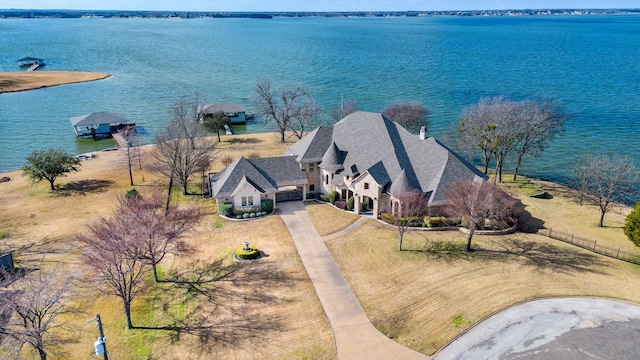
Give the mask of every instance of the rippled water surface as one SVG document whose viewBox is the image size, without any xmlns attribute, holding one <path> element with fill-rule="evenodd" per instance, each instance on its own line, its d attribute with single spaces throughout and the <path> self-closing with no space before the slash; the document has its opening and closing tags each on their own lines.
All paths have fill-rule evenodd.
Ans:
<svg viewBox="0 0 640 360">
<path fill-rule="evenodd" d="M 355 101 L 363 111 L 380 111 L 391 101 L 420 101 L 432 111 L 431 135 L 439 136 L 456 123 L 461 110 L 483 97 L 503 94 L 515 98 L 549 97 L 557 101 L 571 117 L 564 131 L 540 154 L 523 165 L 523 173 L 557 180 L 565 177 L 575 158 L 585 151 L 612 151 L 640 159 L 640 16 L 613 15 L 609 16 L 519 17 L 342 18 L 208 19 L 175 20 L 139 19 L 0 19 L 0 71 L 18 71 L 16 60 L 24 56 L 45 57 L 48 70 L 69 70 L 107 72 L 113 76 L 106 80 L 0 95 L 0 171 L 19 168 L 31 150 L 52 146 L 78 153 L 114 146 L 111 141 L 76 140 L 69 123 L 70 117 L 98 111 L 111 111 L 125 114 L 152 134 L 169 120 L 168 108 L 179 96 L 200 93 L 209 102 L 227 101 L 240 103 L 252 109 L 255 81 L 270 76 L 276 85 L 299 84 L 309 89 L 328 120 L 332 109 L 340 104 L 341 98 Z M 264 126 L 251 123 L 244 131 L 262 131 Z"/>
</svg>

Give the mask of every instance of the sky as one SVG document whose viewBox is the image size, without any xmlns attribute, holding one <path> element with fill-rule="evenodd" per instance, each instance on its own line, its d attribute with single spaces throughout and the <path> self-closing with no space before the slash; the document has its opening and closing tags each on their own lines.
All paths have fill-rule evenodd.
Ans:
<svg viewBox="0 0 640 360">
<path fill-rule="evenodd" d="M 640 8 L 640 1 L 636 0 L 33 0 L 29 1 L 19 0 L 0 0 L 0 9 L 70 9 L 93 10 L 157 10 L 180 11 L 248 11 L 252 12 L 267 11 L 396 11 L 419 10 L 470 10 L 503 9 L 594 8 Z"/>
</svg>

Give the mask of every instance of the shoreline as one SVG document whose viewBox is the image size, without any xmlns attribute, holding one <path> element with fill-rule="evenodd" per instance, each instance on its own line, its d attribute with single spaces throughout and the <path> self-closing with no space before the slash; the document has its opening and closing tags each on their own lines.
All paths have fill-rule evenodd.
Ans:
<svg viewBox="0 0 640 360">
<path fill-rule="evenodd" d="M 102 80 L 111 76 L 111 74 L 94 72 L 62 71 L 37 70 L 30 72 L 23 71 L 7 72 L 0 72 L 0 94 L 5 93 L 10 93 L 34 90 L 62 85 Z"/>
</svg>

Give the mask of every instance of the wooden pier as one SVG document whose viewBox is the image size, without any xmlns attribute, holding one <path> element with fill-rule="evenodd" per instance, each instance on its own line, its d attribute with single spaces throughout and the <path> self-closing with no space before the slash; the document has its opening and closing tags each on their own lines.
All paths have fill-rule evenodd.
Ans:
<svg viewBox="0 0 640 360">
<path fill-rule="evenodd" d="M 117 144 L 119 148 L 125 148 L 130 147 L 130 144 L 129 143 L 123 135 L 117 132 L 114 132 L 111 134 L 113 139 L 114 139 Z"/>
</svg>

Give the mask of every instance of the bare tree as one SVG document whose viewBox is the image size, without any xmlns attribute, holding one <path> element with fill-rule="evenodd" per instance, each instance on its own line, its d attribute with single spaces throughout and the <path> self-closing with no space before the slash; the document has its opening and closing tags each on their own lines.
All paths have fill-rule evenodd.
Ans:
<svg viewBox="0 0 640 360">
<path fill-rule="evenodd" d="M 596 154 L 586 154 L 572 172 L 582 177 L 580 181 L 581 187 L 591 200 L 600 209 L 600 218 L 598 224 L 599 227 L 603 227 L 604 218 L 607 212 L 619 205 L 633 195 L 638 193 L 637 182 L 639 177 L 637 164 L 628 157 L 618 155 Z"/>
<path fill-rule="evenodd" d="M 489 165 L 490 161 L 493 156 L 493 140 L 495 136 L 496 129 L 496 125 L 490 116 L 490 105 L 489 101 L 485 99 L 480 101 L 478 104 L 465 108 L 462 113 L 460 123 L 456 126 L 459 136 L 457 140 L 459 149 L 469 149 L 478 148 L 482 153 L 482 161 L 484 169 L 484 173 L 488 174 Z"/>
<path fill-rule="evenodd" d="M 589 153 L 585 153 L 579 158 L 578 158 L 576 163 L 571 170 L 571 178 L 569 182 L 571 186 L 578 190 L 580 194 L 579 203 L 581 205 L 583 205 L 585 195 L 588 195 L 590 184 L 592 181 L 592 175 L 590 175 L 598 170 L 594 168 L 595 164 L 592 162 L 588 161 L 588 159 L 592 158 L 596 155 Z"/>
<path fill-rule="evenodd" d="M 509 223 L 515 220 L 515 211 L 516 201 L 505 193 L 498 187 L 483 181 L 479 183 L 471 181 L 456 182 L 445 191 L 448 202 L 445 208 L 445 212 L 450 216 L 458 217 L 464 220 L 468 224 L 469 232 L 467 240 L 466 251 L 471 251 L 471 242 L 476 230 L 483 226 L 487 220 L 491 220 L 496 223 Z"/>
<path fill-rule="evenodd" d="M 383 110 L 382 114 L 389 119 L 399 124 L 412 133 L 417 133 L 424 126 L 428 132 L 429 123 L 428 116 L 431 112 L 420 103 L 416 102 L 410 102 L 408 103 L 393 103 L 389 105 Z"/>
<path fill-rule="evenodd" d="M 130 185 L 134 187 L 134 183 L 132 171 L 133 165 L 133 156 L 135 156 L 134 151 L 133 153 L 132 149 L 140 145 L 135 142 L 137 142 L 137 138 L 135 134 L 135 130 L 131 128 L 126 128 L 117 131 L 124 138 L 126 142 L 125 155 L 125 159 L 129 174 L 130 181 Z M 140 151 L 139 148 L 137 154 L 139 162 L 140 170 L 141 168 L 141 160 Z"/>
<path fill-rule="evenodd" d="M 337 122 L 348 115 L 355 112 L 359 110 L 357 103 L 353 101 L 348 101 L 348 102 L 336 107 L 332 110 L 332 116 L 333 122 Z"/>
<path fill-rule="evenodd" d="M 209 163 L 215 146 L 205 135 L 198 118 L 198 96 L 191 100 L 182 97 L 170 108 L 174 118 L 165 129 L 157 134 L 156 141 L 157 145 L 152 153 L 155 163 L 153 168 L 169 178 L 169 197 L 174 178 L 181 185 L 183 194 L 188 194 L 189 177 L 193 174 L 198 172 L 204 162 Z"/>
<path fill-rule="evenodd" d="M 89 226 L 88 234 L 83 234 L 78 237 L 81 242 L 85 244 L 84 261 L 98 275 L 90 277 L 96 281 L 96 289 L 103 294 L 117 296 L 122 300 L 128 328 L 133 328 L 131 317 L 131 304 L 134 298 L 144 291 L 145 269 L 148 263 L 143 259 L 146 252 L 143 245 L 136 233 L 131 230 L 138 226 L 134 217 L 123 214 L 114 214 L 113 218 L 101 218 L 95 223 Z"/>
<path fill-rule="evenodd" d="M 279 91 L 275 90 L 270 79 L 263 79 L 258 82 L 255 89 L 257 96 L 255 103 L 258 112 L 265 118 L 266 122 L 273 122 L 280 135 L 280 140 L 283 144 L 286 140 L 286 131 L 294 131 L 296 137 L 301 138 L 315 122 L 318 110 L 314 102 L 304 88 L 298 86 L 293 88 L 284 87 Z"/>
<path fill-rule="evenodd" d="M 516 181 L 522 161 L 525 155 L 532 156 L 543 150 L 546 143 L 559 133 L 562 129 L 567 116 L 559 111 L 554 103 L 549 101 L 537 101 L 528 100 L 517 103 L 518 110 L 514 119 L 516 123 L 516 158 L 514 168 L 513 181 Z"/>
<path fill-rule="evenodd" d="M 183 240 L 183 236 L 199 222 L 201 215 L 198 209 L 194 207 L 173 208 L 165 215 L 163 208 L 163 200 L 160 194 L 155 193 L 150 196 L 131 198 L 133 199 L 120 198 L 114 214 L 115 218 L 131 218 L 131 222 L 137 225 L 129 230 L 129 235 L 133 241 L 140 242 L 142 249 L 141 253 L 133 253 L 132 256 L 138 256 L 152 267 L 153 274 L 155 282 L 158 282 L 157 265 L 164 259 L 167 254 L 182 254 L 189 253 L 190 249 Z M 136 245 L 135 251 L 139 250 Z"/>
<path fill-rule="evenodd" d="M 422 222 L 422 218 L 428 213 L 429 209 L 428 201 L 425 198 L 425 194 L 417 191 L 404 191 L 390 197 L 389 204 L 390 213 L 393 217 L 394 224 L 398 231 L 399 236 L 398 251 L 402 251 L 403 237 L 406 231 L 416 222 Z"/>
<path fill-rule="evenodd" d="M 9 290 L 0 291 L 0 347 L 8 351 L 7 355 L 13 354 L 15 358 L 19 358 L 25 344 L 29 345 L 37 352 L 40 359 L 46 359 L 52 347 L 67 340 L 62 337 L 65 323 L 61 319 L 66 315 L 75 311 L 72 307 L 68 306 L 66 302 L 68 294 L 70 293 L 73 277 L 67 274 L 64 278 L 55 273 L 45 273 L 38 271 L 21 279 L 13 278 L 5 279 L 13 282 Z"/>
<path fill-rule="evenodd" d="M 502 173 L 505 162 L 510 154 L 515 150 L 519 136 L 517 119 L 520 109 L 517 103 L 502 96 L 497 97 L 481 99 L 478 104 L 463 110 L 463 118 L 458 129 L 462 134 L 462 144 L 473 144 L 483 151 L 486 174 L 489 160 L 488 155 L 492 155 L 495 162 L 495 171 L 494 184 L 502 181 Z"/>
</svg>

